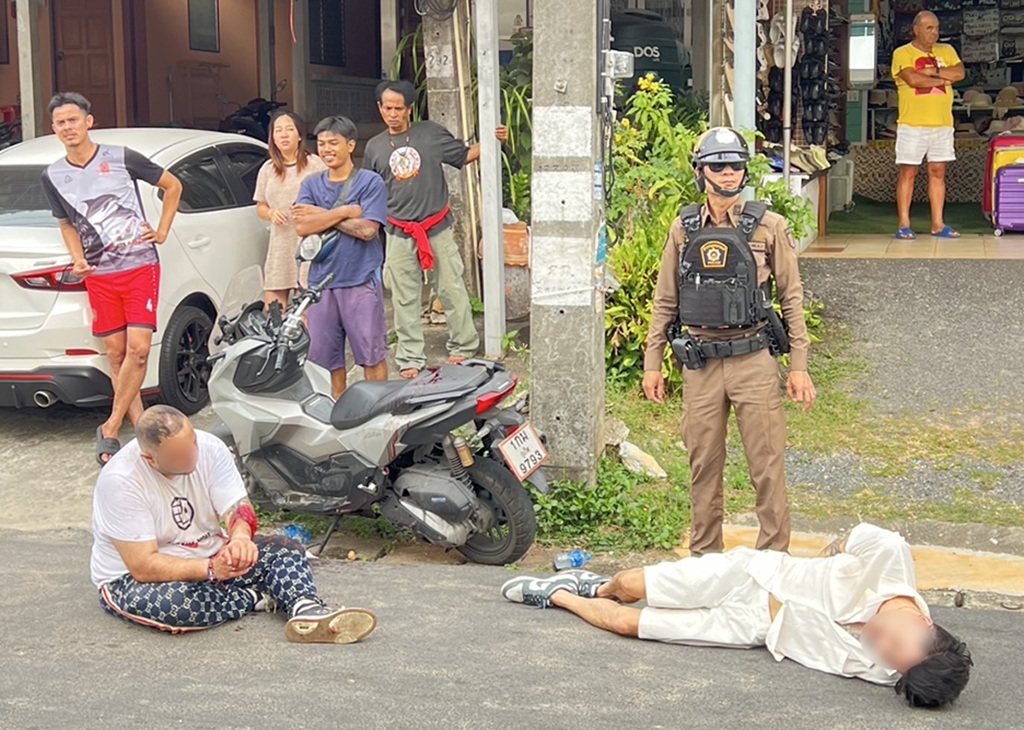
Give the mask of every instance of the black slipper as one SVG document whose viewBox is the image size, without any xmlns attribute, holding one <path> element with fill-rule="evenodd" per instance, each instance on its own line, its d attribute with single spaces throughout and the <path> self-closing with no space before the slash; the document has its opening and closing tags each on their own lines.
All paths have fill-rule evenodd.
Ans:
<svg viewBox="0 0 1024 730">
<path fill-rule="evenodd" d="M 120 449 L 121 445 L 118 439 L 104 437 L 102 431 L 102 426 L 99 426 L 96 431 L 96 440 L 95 451 L 96 459 L 101 467 L 105 466 L 109 461 Z M 106 456 L 106 461 L 102 458 Z"/>
</svg>

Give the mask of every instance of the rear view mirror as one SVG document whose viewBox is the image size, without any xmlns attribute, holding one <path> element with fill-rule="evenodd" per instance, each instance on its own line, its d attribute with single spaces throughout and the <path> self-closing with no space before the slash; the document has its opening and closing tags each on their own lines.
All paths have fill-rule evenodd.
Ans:
<svg viewBox="0 0 1024 730">
<path fill-rule="evenodd" d="M 340 234 L 336 229 L 319 234 L 312 234 L 302 238 L 297 251 L 296 260 L 301 261 L 319 263 L 328 257 L 340 238 Z"/>
<path fill-rule="evenodd" d="M 299 245 L 296 258 L 301 261 L 312 262 L 319 254 L 323 248 L 323 236 L 320 234 L 312 234 L 302 238 Z"/>
</svg>

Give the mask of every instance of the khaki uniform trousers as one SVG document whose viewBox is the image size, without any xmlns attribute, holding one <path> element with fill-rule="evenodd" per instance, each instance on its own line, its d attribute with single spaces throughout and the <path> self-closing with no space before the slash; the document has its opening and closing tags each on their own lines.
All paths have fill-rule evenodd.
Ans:
<svg viewBox="0 0 1024 730">
<path fill-rule="evenodd" d="M 391 293 L 397 342 L 396 360 L 399 369 L 421 369 L 426 365 L 425 346 L 422 323 L 424 272 L 420 265 L 416 243 L 410 236 L 388 234 L 387 239 L 387 252 L 383 275 L 384 284 Z M 431 232 L 429 237 L 434 256 L 434 269 L 427 272 L 426 281 L 436 292 L 444 308 L 449 335 L 447 349 L 450 355 L 469 358 L 475 355 L 480 345 L 479 335 L 474 325 L 472 310 L 464 279 L 465 268 L 455 239 L 453 229 L 449 228 L 436 233 Z"/>
<path fill-rule="evenodd" d="M 788 551 L 791 529 L 784 470 L 786 439 L 786 422 L 780 390 L 778 365 L 774 357 L 765 349 L 748 355 L 711 359 L 699 370 L 684 369 L 684 411 L 682 427 L 683 441 L 688 451 L 692 477 L 691 493 L 692 509 L 691 552 L 695 555 L 723 551 L 723 480 L 726 455 L 726 431 L 730 406 L 734 409 L 747 460 L 750 477 L 756 492 L 756 509 L 760 524 L 756 548 Z"/>
</svg>

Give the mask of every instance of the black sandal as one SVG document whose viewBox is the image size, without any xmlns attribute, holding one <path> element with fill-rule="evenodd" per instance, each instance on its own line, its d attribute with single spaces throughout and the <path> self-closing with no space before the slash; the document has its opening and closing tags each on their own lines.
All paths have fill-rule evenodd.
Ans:
<svg viewBox="0 0 1024 730">
<path fill-rule="evenodd" d="M 96 438 L 95 453 L 98 464 L 102 467 L 106 465 L 121 448 L 121 444 L 117 438 L 103 436 L 101 424 L 96 431 Z M 107 456 L 105 461 L 103 456 Z"/>
</svg>

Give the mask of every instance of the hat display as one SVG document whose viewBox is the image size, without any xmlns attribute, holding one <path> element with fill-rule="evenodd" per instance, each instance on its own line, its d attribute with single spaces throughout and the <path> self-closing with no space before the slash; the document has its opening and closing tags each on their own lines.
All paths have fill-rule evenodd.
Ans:
<svg viewBox="0 0 1024 730">
<path fill-rule="evenodd" d="M 995 105 L 1002 107 L 1011 107 L 1018 106 L 1020 101 L 1017 88 L 1013 86 L 1008 86 L 1001 89 L 995 100 Z"/>
</svg>

